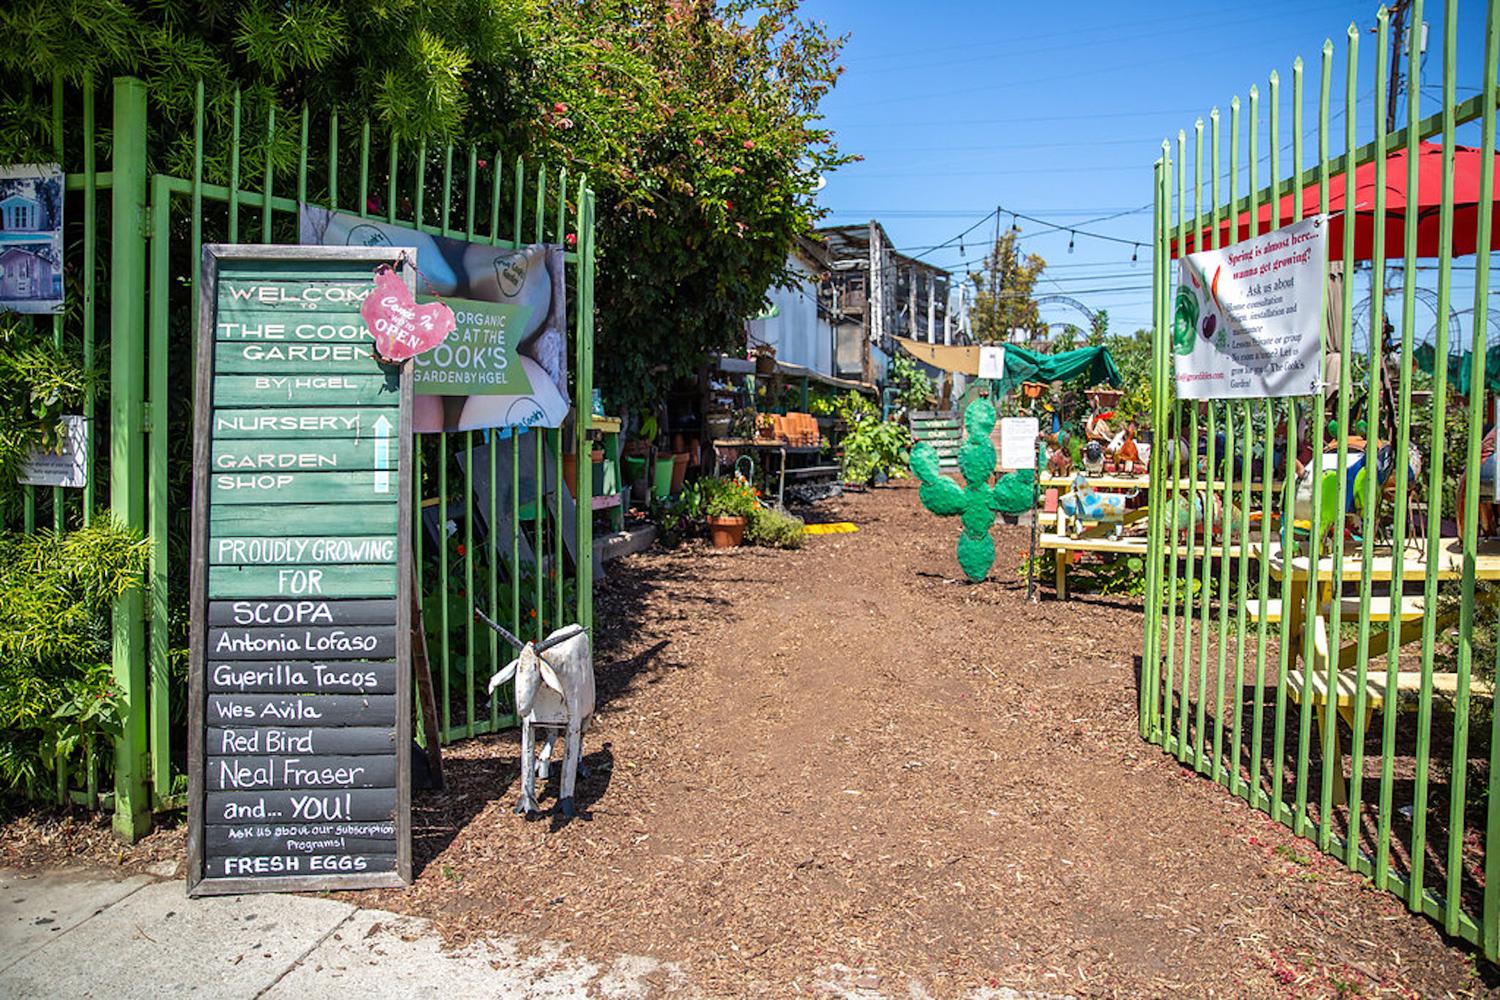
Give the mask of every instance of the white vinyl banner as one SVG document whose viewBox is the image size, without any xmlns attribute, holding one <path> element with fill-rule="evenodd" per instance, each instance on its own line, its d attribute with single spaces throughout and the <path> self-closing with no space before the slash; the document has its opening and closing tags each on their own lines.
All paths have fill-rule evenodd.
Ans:
<svg viewBox="0 0 1500 1000">
<path fill-rule="evenodd" d="M 1260 398 L 1310 395 L 1317 392 L 1321 369 L 1324 285 L 1327 269 L 1327 216 L 1320 215 L 1226 248 L 1193 253 L 1180 259 L 1172 328 L 1177 396 L 1184 399 Z"/>
</svg>

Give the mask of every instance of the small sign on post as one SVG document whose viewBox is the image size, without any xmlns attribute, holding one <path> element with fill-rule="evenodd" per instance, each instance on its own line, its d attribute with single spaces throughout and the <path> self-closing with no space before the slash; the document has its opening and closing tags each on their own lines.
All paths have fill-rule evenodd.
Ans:
<svg viewBox="0 0 1500 1000">
<path fill-rule="evenodd" d="M 190 648 L 188 889 L 191 895 L 401 886 L 411 881 L 410 802 L 412 572 L 410 563 L 412 363 L 383 361 L 360 309 L 382 282 L 397 281 L 409 303 L 415 267 L 389 270 L 414 254 L 398 248 L 208 245 L 203 248 L 195 426 Z"/>
<path fill-rule="evenodd" d="M 87 462 L 89 431 L 87 418 L 81 415 L 66 415 L 61 420 L 62 435 L 57 450 L 34 450 L 21 464 L 17 479 L 23 485 L 81 488 L 87 485 L 88 471 Z"/>
<path fill-rule="evenodd" d="M 979 359 L 978 378 L 983 379 L 998 380 L 1004 378 L 1005 366 L 1005 351 L 1003 347 L 995 346 L 981 346 L 979 350 Z"/>
<path fill-rule="evenodd" d="M 1000 468 L 1007 470 L 1035 469 L 1037 465 L 1037 439 L 1039 432 L 1039 420 L 1035 417 L 1010 417 L 1001 419 L 1001 445 Z"/>
</svg>

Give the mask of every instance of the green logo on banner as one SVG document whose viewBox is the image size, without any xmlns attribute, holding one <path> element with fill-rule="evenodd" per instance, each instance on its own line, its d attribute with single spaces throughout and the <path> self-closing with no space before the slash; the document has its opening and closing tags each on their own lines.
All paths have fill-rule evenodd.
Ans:
<svg viewBox="0 0 1500 1000">
<path fill-rule="evenodd" d="M 439 346 L 415 357 L 414 392 L 427 395 L 516 395 L 530 393 L 531 385 L 518 360 L 518 342 L 526 329 L 533 307 L 450 298 L 446 302 L 453 310 L 457 327 Z M 420 302 L 432 301 L 431 297 L 418 296 Z"/>
</svg>

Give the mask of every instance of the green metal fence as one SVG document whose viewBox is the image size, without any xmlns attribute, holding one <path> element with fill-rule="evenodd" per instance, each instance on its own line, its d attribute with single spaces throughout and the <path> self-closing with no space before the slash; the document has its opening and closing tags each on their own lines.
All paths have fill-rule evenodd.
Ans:
<svg viewBox="0 0 1500 1000">
<path fill-rule="evenodd" d="M 1488 3 L 1483 38 L 1467 35 L 1465 73 L 1482 84 L 1476 97 L 1458 99 L 1460 21 L 1457 0 L 1448 0 L 1440 41 L 1441 107 L 1421 118 L 1420 73 L 1407 74 L 1405 123 L 1388 128 L 1386 107 L 1392 28 L 1383 8 L 1361 76 L 1359 30 L 1349 27 L 1340 73 L 1332 41 L 1322 47 L 1316 98 L 1316 150 L 1304 149 L 1304 64 L 1292 64 L 1290 136 L 1283 129 L 1281 82 L 1273 72 L 1263 108 L 1258 88 L 1230 104 L 1227 160 L 1219 111 L 1164 145 L 1155 170 L 1155 362 L 1148 593 L 1139 711 L 1141 736 L 1321 847 L 1493 958 L 1500 957 L 1500 721 L 1494 703 L 1499 543 L 1480 532 L 1481 503 L 1494 501 L 1493 484 L 1480 485 L 1482 440 L 1495 422 L 1486 391 L 1497 77 L 1500 60 L 1500 3 Z M 1261 207 L 1270 205 L 1272 229 L 1304 217 L 1304 191 L 1314 185 L 1326 207 L 1331 179 L 1342 176 L 1352 192 L 1356 168 L 1373 164 L 1372 227 L 1368 269 L 1357 269 L 1356 226 L 1347 218 L 1342 245 L 1330 245 L 1330 340 L 1340 354 L 1337 382 L 1311 398 L 1192 402 L 1173 399 L 1172 306 L 1177 253 L 1220 246 L 1258 234 Z M 1481 152 L 1474 255 L 1455 264 L 1454 163 L 1460 134 Z M 1418 143 L 1440 140 L 1443 171 L 1437 257 L 1418 257 Z M 1312 488 L 1308 537 L 1297 542 L 1295 458 L 1309 446 L 1335 469 L 1336 492 Z M 1404 209 L 1404 255 L 1385 259 L 1389 190 L 1413 192 Z M 1391 479 L 1368 474 L 1349 487 L 1351 466 L 1385 448 Z M 1472 312 L 1455 303 L 1455 274 L 1473 275 Z M 1408 66 L 1421 66 L 1422 30 L 1411 30 L 1403 43 Z M 1387 156 L 1405 149 L 1410 172 L 1388 177 Z M 1361 126 L 1358 95 L 1370 82 L 1377 98 Z M 1355 284 L 1370 282 L 1367 314 L 1356 301 Z M 1418 302 L 1435 304 L 1436 326 L 1418 317 Z M 1426 343 L 1436 356 L 1429 375 L 1417 362 Z M 1422 26 L 1423 4 L 1414 0 L 1406 23 Z M 1449 364 L 1474 388 L 1460 397 Z M 1341 117 L 1342 152 L 1335 156 L 1332 134 Z M 1350 439 L 1362 419 L 1366 444 Z M 1292 215 L 1276 217 L 1289 193 Z"/>
<path fill-rule="evenodd" d="M 592 557 L 591 482 L 580 475 L 576 499 L 559 489 L 565 451 L 590 470 L 587 435 L 592 393 L 594 200 L 585 178 L 476 147 L 407 145 L 361 121 L 291 115 L 222 84 L 199 86 L 192 107 L 157 107 L 142 80 L 120 77 L 106 93 L 92 85 L 51 87 L 55 153 L 67 172 L 66 268 L 81 277 L 82 300 L 53 322 L 56 341 L 80 346 L 86 366 L 108 354 L 107 408 L 91 396 L 90 486 L 75 498 L 60 490 L 27 492 L 24 529 L 84 524 L 99 503 L 152 542 L 149 587 L 120 601 L 113 614 L 113 662 L 126 724 L 113 756 L 112 794 L 98 796 L 95 764 L 59 778 L 67 798 L 113 808 L 116 830 L 133 839 L 149 828 L 153 811 L 182 803 L 186 697 L 185 667 L 194 342 L 198 251 L 203 242 L 297 242 L 299 203 L 333 207 L 442 235 L 512 247 L 534 242 L 564 242 L 572 343 L 573 412 L 585 420 L 510 436 L 480 431 L 424 435 L 417 441 L 415 566 L 427 630 L 443 741 L 490 732 L 514 723 L 511 705 L 486 694 L 487 678 L 506 661 L 493 633 L 474 633 L 476 606 L 522 635 L 540 635 L 568 621 L 592 626 Z M 191 141 L 157 139 L 167 133 L 191 134 Z"/>
</svg>

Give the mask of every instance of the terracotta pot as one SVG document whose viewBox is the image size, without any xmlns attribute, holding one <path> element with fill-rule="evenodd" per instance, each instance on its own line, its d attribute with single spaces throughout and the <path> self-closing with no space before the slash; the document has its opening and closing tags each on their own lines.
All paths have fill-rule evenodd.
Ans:
<svg viewBox="0 0 1500 1000">
<path fill-rule="evenodd" d="M 674 495 L 682 490 L 684 483 L 690 456 L 686 451 L 672 454 L 673 468 L 671 482 L 671 491 Z"/>
<path fill-rule="evenodd" d="M 1021 387 L 1025 396 L 1032 399 L 1039 398 L 1045 387 L 1045 383 L 1031 381 L 1027 381 L 1022 383 Z"/>
<path fill-rule="evenodd" d="M 724 517 L 708 516 L 708 521 L 712 543 L 715 548 L 724 548 L 735 547 L 741 544 L 749 519 L 745 517 Z"/>
<path fill-rule="evenodd" d="M 1086 394 L 1100 411 L 1113 409 L 1123 398 L 1124 392 L 1120 390 L 1108 389 L 1093 389 Z"/>
<path fill-rule="evenodd" d="M 573 496 L 577 497 L 577 455 L 570 451 L 563 454 L 563 478 L 569 492 Z"/>
</svg>

